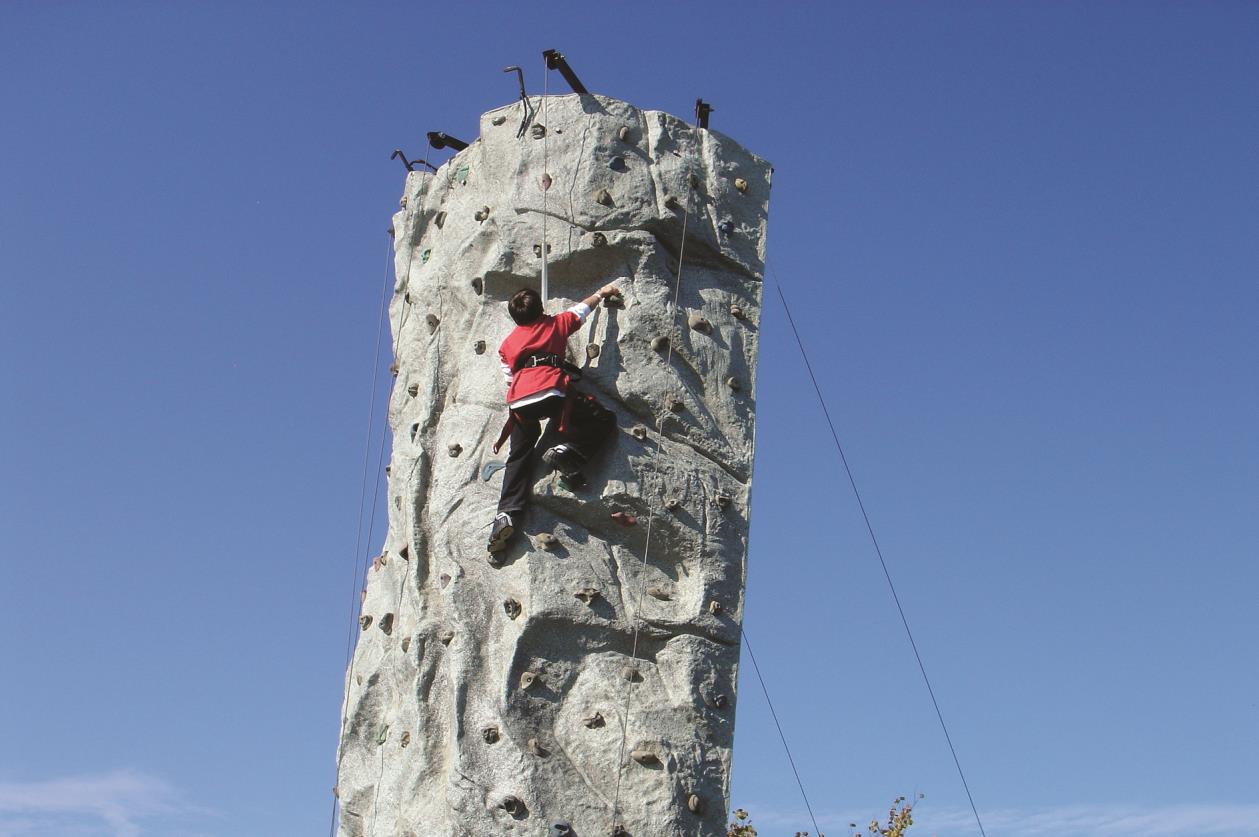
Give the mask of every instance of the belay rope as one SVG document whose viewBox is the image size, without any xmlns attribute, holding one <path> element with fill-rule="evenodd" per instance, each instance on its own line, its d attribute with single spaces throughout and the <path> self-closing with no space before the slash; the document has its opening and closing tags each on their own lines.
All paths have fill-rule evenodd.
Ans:
<svg viewBox="0 0 1259 837">
<path fill-rule="evenodd" d="M 617 776 L 612 818 L 612 833 L 614 837 L 622 833 L 619 804 L 624 769 L 631 701 L 635 681 L 639 636 L 642 623 L 641 609 L 644 595 L 647 585 L 645 575 L 650 550 L 655 508 L 647 491 L 647 482 L 643 479 L 643 494 L 646 498 L 648 514 L 643 555 L 639 570 L 639 588 L 635 604 L 633 637 L 624 704 L 621 719 L 621 738 L 617 759 Z M 690 164 L 688 164 L 684 182 L 688 190 L 684 208 L 682 229 L 665 361 L 666 368 L 670 368 L 679 309 L 680 291 L 692 194 Z M 655 454 L 658 461 L 663 459 L 664 450 L 662 440 L 665 412 L 662 408 L 658 413 L 655 438 L 656 446 Z M 661 469 L 657 467 L 657 475 L 662 476 Z"/>
</svg>

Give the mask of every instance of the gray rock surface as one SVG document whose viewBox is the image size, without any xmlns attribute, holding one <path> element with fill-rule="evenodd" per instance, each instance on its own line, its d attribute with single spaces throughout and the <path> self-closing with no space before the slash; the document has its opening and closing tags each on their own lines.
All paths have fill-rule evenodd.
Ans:
<svg viewBox="0 0 1259 837">
<path fill-rule="evenodd" d="M 382 554 L 368 571 L 359 639 L 347 677 L 339 762 L 340 834 L 349 837 L 541 835 L 610 835 L 616 822 L 632 837 L 722 835 L 727 811 L 753 455 L 757 341 L 771 167 L 720 134 L 603 96 L 550 96 L 520 139 L 520 103 L 484 114 L 480 138 L 434 173 L 412 172 L 394 222 L 397 284 L 390 309 L 397 373 L 388 411 L 394 439 L 388 482 L 389 528 Z M 587 369 L 582 385 L 618 414 L 619 434 L 588 470 L 590 486 L 573 494 L 540 469 L 525 529 L 495 568 L 484 549 L 503 477 L 491 448 L 506 416 L 497 347 L 512 326 L 503 302 L 521 286 L 539 287 L 545 217 L 551 313 L 616 280 L 624 292 L 623 305 L 598 308 L 570 343 L 570 359 Z M 618 511 L 637 519 L 628 527 L 611 518 Z M 555 536 L 552 549 L 539 546 L 542 533 Z"/>
</svg>

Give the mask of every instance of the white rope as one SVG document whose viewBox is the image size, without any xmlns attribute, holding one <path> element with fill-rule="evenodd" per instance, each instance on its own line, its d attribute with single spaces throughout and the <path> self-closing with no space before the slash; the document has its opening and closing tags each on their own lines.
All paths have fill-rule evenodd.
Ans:
<svg viewBox="0 0 1259 837">
<path fill-rule="evenodd" d="M 666 367 L 670 367 L 677 324 L 683 263 L 691 200 L 690 183 L 691 171 L 688 163 L 685 182 L 688 189 L 685 205 L 679 254 L 666 356 Z M 636 662 L 641 622 L 641 608 L 646 585 L 645 574 L 650 548 L 654 519 L 654 508 L 650 496 L 646 495 L 648 516 L 643 556 L 639 572 L 639 590 L 636 598 L 634 628 L 630 666 L 632 671 Z M 626 694 L 621 721 L 621 739 L 617 761 L 617 778 L 612 817 L 613 834 L 618 826 L 619 805 L 628 732 L 629 717 L 634 680 L 629 679 L 626 686 Z M 659 459 L 664 452 L 662 440 L 665 410 L 660 410 L 656 424 L 656 454 Z"/>
<path fill-rule="evenodd" d="M 542 113 L 544 173 L 541 184 L 542 192 L 542 230 L 543 234 L 541 248 L 542 265 L 541 280 L 541 299 L 544 305 L 549 298 L 548 265 L 548 240 L 547 236 L 548 194 L 552 181 L 549 171 L 549 164 L 548 147 L 550 128 L 547 116 L 548 87 L 549 73 L 546 67 L 544 58 Z"/>
</svg>

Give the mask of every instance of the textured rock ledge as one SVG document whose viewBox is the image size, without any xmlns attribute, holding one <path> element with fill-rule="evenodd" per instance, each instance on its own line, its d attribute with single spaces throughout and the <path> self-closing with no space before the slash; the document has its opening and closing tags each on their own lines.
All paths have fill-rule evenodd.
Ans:
<svg viewBox="0 0 1259 837">
<path fill-rule="evenodd" d="M 478 140 L 433 173 L 411 172 L 394 224 L 397 285 L 390 309 L 397 373 L 388 411 L 394 438 L 389 477 L 389 529 L 382 554 L 368 572 L 359 639 L 347 677 L 338 780 L 344 837 L 556 835 L 562 822 L 580 837 L 611 834 L 619 785 L 619 821 L 633 837 L 725 834 L 753 456 L 756 355 L 771 167 L 726 137 L 604 96 L 550 96 L 520 139 L 520 104 L 486 113 Z M 487 564 L 484 547 L 502 479 L 490 450 L 506 414 L 496 347 L 512 326 L 502 302 L 521 286 L 539 286 L 545 217 L 551 312 L 615 279 L 624 291 L 623 306 L 598 309 L 571 342 L 571 360 L 587 368 L 583 386 L 617 412 L 620 433 L 589 471 L 590 486 L 575 495 L 541 474 L 525 528 L 498 569 Z M 617 524 L 615 511 L 638 518 L 632 527 Z M 557 539 L 551 550 L 536 545 L 544 532 Z M 680 296 L 673 307 L 681 254 Z"/>
</svg>

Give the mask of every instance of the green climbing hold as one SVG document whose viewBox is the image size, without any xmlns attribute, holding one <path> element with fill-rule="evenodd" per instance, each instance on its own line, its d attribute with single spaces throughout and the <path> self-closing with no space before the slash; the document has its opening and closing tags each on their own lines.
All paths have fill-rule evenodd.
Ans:
<svg viewBox="0 0 1259 837">
<path fill-rule="evenodd" d="M 466 185 L 470 170 L 470 166 L 466 165 L 463 165 L 456 170 L 454 174 L 454 179 L 462 185 Z"/>
<path fill-rule="evenodd" d="M 380 729 L 377 738 L 377 745 L 383 745 L 387 739 L 389 729 L 389 725 L 385 724 Z"/>
<path fill-rule="evenodd" d="M 422 263 L 427 263 L 431 256 L 432 251 L 431 248 L 427 248 L 422 250 L 420 256 Z"/>
</svg>

